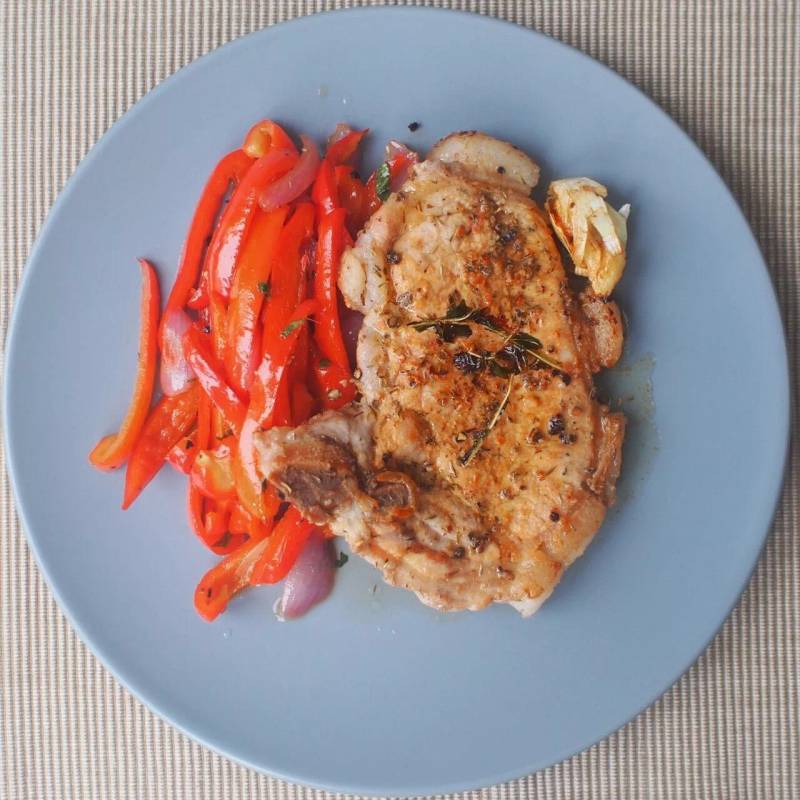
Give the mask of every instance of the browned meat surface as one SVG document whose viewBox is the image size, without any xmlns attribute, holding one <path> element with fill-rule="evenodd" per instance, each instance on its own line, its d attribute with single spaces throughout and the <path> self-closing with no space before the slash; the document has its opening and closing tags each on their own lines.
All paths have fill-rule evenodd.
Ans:
<svg viewBox="0 0 800 800">
<path fill-rule="evenodd" d="M 422 601 L 443 610 L 478 609 L 493 601 L 510 603 L 531 614 L 551 592 L 566 567 L 582 553 L 602 523 L 619 471 L 625 419 L 595 401 L 591 374 L 616 362 L 622 346 L 622 326 L 617 306 L 585 290 L 577 296 L 570 290 L 555 240 L 539 207 L 528 196 L 539 170 L 522 152 L 477 133 L 448 137 L 371 220 L 343 261 L 339 283 L 348 304 L 366 314 L 357 352 L 362 399 L 342 412 L 324 414 L 295 430 L 280 429 L 264 433 L 259 445 L 262 472 L 309 518 L 345 537 L 354 551 L 373 563 L 390 583 L 415 591 Z M 473 316 L 459 323 L 419 324 L 457 314 Z"/>
</svg>

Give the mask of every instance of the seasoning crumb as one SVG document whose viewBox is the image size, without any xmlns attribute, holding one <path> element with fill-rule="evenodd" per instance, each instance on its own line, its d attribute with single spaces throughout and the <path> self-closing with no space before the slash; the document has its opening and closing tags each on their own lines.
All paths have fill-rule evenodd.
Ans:
<svg viewBox="0 0 800 800">
<path fill-rule="evenodd" d="M 408 127 L 409 131 L 414 132 L 415 132 L 421 127 L 421 123 L 417 122 L 418 121 L 414 121 L 410 123 L 409 122 Z"/>
</svg>

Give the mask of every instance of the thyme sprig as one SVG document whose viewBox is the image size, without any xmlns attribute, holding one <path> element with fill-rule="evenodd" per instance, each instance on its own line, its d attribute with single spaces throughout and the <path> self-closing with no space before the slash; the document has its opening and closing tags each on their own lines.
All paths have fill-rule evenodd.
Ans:
<svg viewBox="0 0 800 800">
<path fill-rule="evenodd" d="M 508 382 L 505 393 L 502 399 L 491 418 L 484 428 L 473 433 L 473 442 L 469 449 L 459 457 L 459 461 L 462 466 L 466 466 L 470 463 L 481 448 L 485 440 L 498 423 L 509 402 L 513 381 L 513 376 L 510 376 Z"/>
<path fill-rule="evenodd" d="M 543 344 L 538 338 L 524 331 L 508 333 L 495 323 L 485 310 L 470 308 L 463 299 L 450 307 L 444 317 L 413 322 L 409 326 L 420 332 L 433 329 L 441 340 L 450 344 L 459 338 L 471 336 L 472 329 L 469 323 L 477 324 L 504 337 L 502 344 L 496 351 L 475 352 L 470 350 L 462 350 L 453 356 L 454 364 L 462 372 L 471 373 L 487 370 L 494 376 L 508 379 L 505 394 L 485 428 L 468 433 L 472 436 L 472 445 L 457 459 L 464 468 L 474 459 L 488 436 L 498 423 L 509 402 L 514 376 L 520 374 L 534 363 L 539 363 L 561 373 L 561 368 L 558 362 L 543 353 Z"/>
<path fill-rule="evenodd" d="M 459 338 L 469 336 L 472 331 L 467 322 L 473 322 L 499 334 L 505 333 L 483 310 L 470 308 L 463 299 L 460 302 L 450 307 L 445 316 L 441 318 L 411 322 L 409 326 L 420 332 L 430 329 L 434 329 L 439 338 L 446 342 L 450 343 Z"/>
<path fill-rule="evenodd" d="M 508 377 L 514 374 L 519 374 L 529 367 L 531 359 L 560 372 L 560 365 L 542 352 L 542 342 L 535 337 L 527 333 L 520 331 L 508 336 L 500 349 L 494 352 L 485 351 L 481 353 L 465 350 L 454 355 L 454 365 L 465 373 L 476 372 L 487 369 L 496 377 Z"/>
</svg>

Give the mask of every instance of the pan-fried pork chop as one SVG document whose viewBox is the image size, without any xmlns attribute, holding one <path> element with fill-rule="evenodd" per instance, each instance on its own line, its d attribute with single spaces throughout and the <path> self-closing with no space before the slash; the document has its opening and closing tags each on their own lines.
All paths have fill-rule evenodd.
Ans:
<svg viewBox="0 0 800 800">
<path fill-rule="evenodd" d="M 456 134 L 442 141 L 376 213 L 343 259 L 339 284 L 348 305 L 366 315 L 358 344 L 358 383 L 362 398 L 340 412 L 323 413 L 296 429 L 274 429 L 260 436 L 259 464 L 266 477 L 312 522 L 327 525 L 381 571 L 387 581 L 415 592 L 423 602 L 443 610 L 479 609 L 492 602 L 511 603 L 526 615 L 536 610 L 551 592 L 568 565 L 581 555 L 602 523 L 619 472 L 625 419 L 596 401 L 591 374 L 616 362 L 623 342 L 619 309 L 586 289 L 577 295 L 571 290 L 552 234 L 530 191 L 538 178 L 538 167 L 519 150 L 482 134 Z"/>
</svg>

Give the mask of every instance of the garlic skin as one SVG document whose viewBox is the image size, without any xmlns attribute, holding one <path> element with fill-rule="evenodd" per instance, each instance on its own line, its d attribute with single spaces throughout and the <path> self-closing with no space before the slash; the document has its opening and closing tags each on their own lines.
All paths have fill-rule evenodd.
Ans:
<svg viewBox="0 0 800 800">
<path fill-rule="evenodd" d="M 589 177 L 559 179 L 549 184 L 545 206 L 552 226 L 560 240 L 569 253 L 577 274 L 588 278 L 595 294 L 604 297 L 609 295 L 622 276 L 626 264 L 627 219 L 630 212 L 630 205 L 626 204 L 618 212 L 606 202 L 607 188 Z"/>
</svg>

